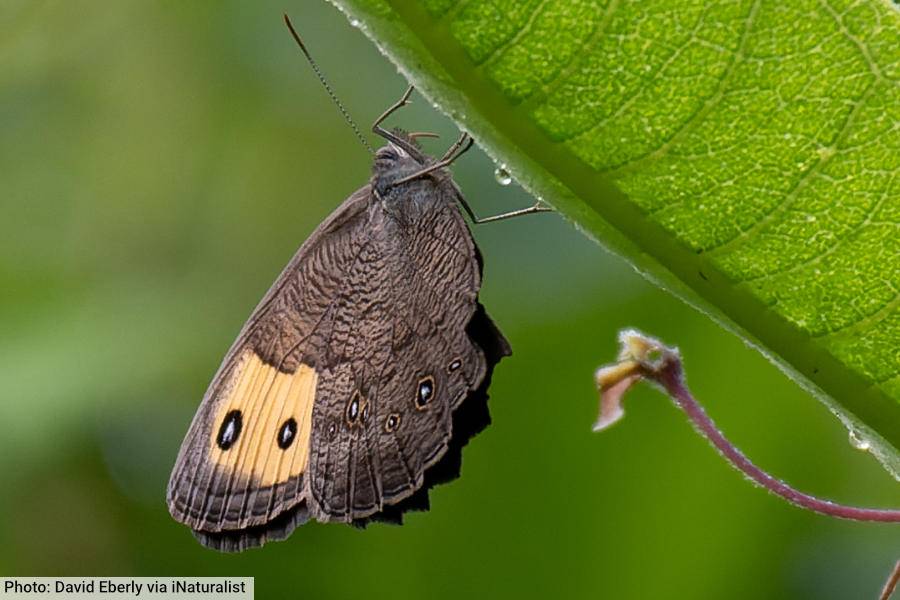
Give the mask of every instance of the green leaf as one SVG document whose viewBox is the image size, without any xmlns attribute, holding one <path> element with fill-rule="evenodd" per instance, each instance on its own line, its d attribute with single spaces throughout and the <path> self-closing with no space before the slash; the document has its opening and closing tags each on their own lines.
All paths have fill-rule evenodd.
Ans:
<svg viewBox="0 0 900 600">
<path fill-rule="evenodd" d="M 586 233 L 630 261 L 644 273 L 745 338 L 829 406 L 856 435 L 869 439 L 875 453 L 896 477 L 900 470 L 900 265 L 900 11 L 884 1 L 695 2 L 684 0 L 625 2 L 618 0 L 334 0 L 424 94 L 468 131 L 531 192 L 554 206 Z"/>
</svg>

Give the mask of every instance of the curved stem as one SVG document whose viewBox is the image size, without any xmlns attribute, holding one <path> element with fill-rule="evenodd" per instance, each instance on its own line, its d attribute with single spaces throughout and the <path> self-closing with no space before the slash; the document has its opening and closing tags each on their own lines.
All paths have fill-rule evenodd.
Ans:
<svg viewBox="0 0 900 600">
<path fill-rule="evenodd" d="M 860 521 L 887 522 L 900 522 L 900 510 L 886 509 L 863 508 L 844 505 L 825 500 L 800 492 L 786 483 L 777 479 L 755 465 L 735 446 L 726 438 L 696 399 L 691 394 L 684 383 L 680 368 L 671 362 L 667 367 L 657 372 L 653 378 L 666 389 L 678 407 L 682 409 L 699 432 L 716 447 L 726 460 L 755 482 L 774 494 L 795 505 L 829 516 Z"/>
<path fill-rule="evenodd" d="M 885 584 L 879 597 L 879 600 L 889 600 L 900 580 L 900 561 L 897 561 L 891 574 Z"/>
<path fill-rule="evenodd" d="M 900 523 L 900 510 L 863 508 L 839 504 L 803 493 L 770 475 L 754 464 L 735 446 L 723 434 L 685 385 L 681 358 L 677 349 L 667 347 L 659 341 L 634 330 L 624 330 L 618 335 L 621 346 L 618 363 L 599 368 L 594 376 L 600 395 L 600 411 L 594 426 L 595 431 L 606 429 L 624 417 L 622 398 L 632 386 L 642 379 L 649 379 L 663 388 L 672 399 L 676 406 L 683 410 L 698 432 L 710 442 L 726 460 L 757 484 L 794 505 L 829 516 L 860 521 Z"/>
</svg>

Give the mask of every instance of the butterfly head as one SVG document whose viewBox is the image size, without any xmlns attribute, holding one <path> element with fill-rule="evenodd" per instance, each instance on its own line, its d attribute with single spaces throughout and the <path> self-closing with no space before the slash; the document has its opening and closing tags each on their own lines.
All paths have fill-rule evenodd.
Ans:
<svg viewBox="0 0 900 600">
<path fill-rule="evenodd" d="M 393 139 L 375 152 L 373 168 L 374 182 L 379 191 L 387 191 L 394 183 L 419 171 L 433 162 L 432 158 L 425 154 L 418 145 L 414 137 L 396 129 L 393 133 Z"/>
</svg>

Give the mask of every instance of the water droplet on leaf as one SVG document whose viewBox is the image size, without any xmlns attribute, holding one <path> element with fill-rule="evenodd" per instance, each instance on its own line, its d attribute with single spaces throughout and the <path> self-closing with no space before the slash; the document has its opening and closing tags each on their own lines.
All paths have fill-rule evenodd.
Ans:
<svg viewBox="0 0 900 600">
<path fill-rule="evenodd" d="M 503 186 L 507 186 L 512 182 L 512 178 L 510 174 L 507 170 L 506 165 L 502 164 L 496 168 L 494 172 L 495 178 L 498 183 Z"/>
<path fill-rule="evenodd" d="M 869 441 L 861 436 L 859 433 L 851 429 L 848 436 L 850 444 L 856 449 L 862 451 L 870 451 L 871 445 Z"/>
</svg>

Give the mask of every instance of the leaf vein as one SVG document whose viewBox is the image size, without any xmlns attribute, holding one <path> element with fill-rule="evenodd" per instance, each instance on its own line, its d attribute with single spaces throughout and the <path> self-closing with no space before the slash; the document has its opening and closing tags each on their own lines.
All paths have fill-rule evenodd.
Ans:
<svg viewBox="0 0 900 600">
<path fill-rule="evenodd" d="M 869 329 L 891 315 L 900 304 L 900 294 L 895 290 L 895 296 L 877 310 L 867 315 L 856 321 L 821 334 L 814 335 L 810 335 L 810 339 L 819 341 L 849 336 Z"/>
<path fill-rule="evenodd" d="M 830 158 L 818 157 L 811 165 L 802 172 L 796 183 L 787 190 L 784 200 L 763 215 L 751 225 L 730 239 L 705 248 L 704 251 L 709 258 L 731 252 L 751 239 L 762 229 L 793 205 L 811 178 L 819 173 L 821 168 L 830 161 Z M 856 116 L 869 99 L 878 82 L 873 80 L 852 107 L 829 145 L 837 147 L 852 129 Z"/>
<path fill-rule="evenodd" d="M 873 216 L 879 212 L 889 194 L 885 191 L 877 202 L 867 214 L 864 220 L 857 224 L 843 236 L 836 240 L 834 244 L 822 252 L 794 265 L 755 277 L 748 278 L 735 282 L 738 284 L 759 283 L 775 277 L 796 272 L 828 257 L 836 252 L 867 226 L 880 224 L 872 220 Z M 885 190 L 890 190 L 894 176 L 891 181 L 885 186 Z M 891 225 L 900 226 L 896 222 Z"/>
<path fill-rule="evenodd" d="M 728 66 L 723 72 L 716 90 L 699 108 L 688 116 L 680 127 L 667 138 L 663 139 L 661 144 L 657 147 L 618 165 L 613 165 L 597 171 L 611 177 L 616 177 L 638 169 L 646 163 L 664 156 L 677 144 L 715 108 L 726 94 L 727 86 L 730 82 L 738 65 L 742 62 L 747 41 L 750 36 L 761 1 L 755 0 L 748 12 L 741 38 Z"/>
<path fill-rule="evenodd" d="M 540 105 L 546 101 L 556 84 L 568 78 L 576 69 L 580 60 L 585 54 L 585 50 L 592 47 L 605 32 L 619 6 L 620 0 L 611 0 L 607 6 L 602 18 L 593 31 L 583 42 L 577 51 L 572 52 L 572 56 L 566 64 L 559 69 L 555 76 L 541 86 L 540 91 L 532 94 L 529 98 L 522 103 L 521 108 L 525 113 L 530 113 Z"/>
<path fill-rule="evenodd" d="M 508 40 L 502 43 L 495 48 L 476 65 L 478 69 L 486 69 L 494 63 L 500 60 L 507 50 L 518 42 L 530 31 L 539 15 L 547 6 L 549 0 L 540 0 L 539 4 L 535 6 L 527 20 L 519 30 Z"/>
<path fill-rule="evenodd" d="M 672 53 L 656 71 L 643 81 L 643 85 L 632 95 L 624 100 L 613 113 L 607 117 L 602 117 L 586 126 L 580 131 L 573 133 L 558 141 L 563 142 L 594 134 L 599 129 L 605 126 L 610 122 L 620 117 L 651 89 L 651 84 L 662 78 L 666 72 L 691 45 L 699 41 L 697 34 L 704 22 L 704 15 L 700 14 L 690 35 L 683 44 L 672 48 Z"/>
</svg>

